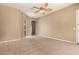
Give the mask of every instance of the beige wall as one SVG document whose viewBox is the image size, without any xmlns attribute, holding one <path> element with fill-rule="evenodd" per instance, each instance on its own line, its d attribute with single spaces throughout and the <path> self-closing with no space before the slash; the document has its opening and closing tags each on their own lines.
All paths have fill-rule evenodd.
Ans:
<svg viewBox="0 0 79 59">
<path fill-rule="evenodd" d="M 1 5 L 0 6 L 0 41 L 14 40 L 23 38 L 24 36 L 25 38 L 24 33 L 24 22 L 27 22 L 26 23 L 26 36 L 32 35 L 31 34 L 31 22 L 32 18 L 29 17 L 23 13 L 18 10 L 14 8 L 9 7 Z M 25 20 L 26 20 L 27 21 L 25 21 Z"/>
<path fill-rule="evenodd" d="M 76 27 L 75 26 L 76 16 L 75 18 L 76 14 L 75 16 L 76 12 L 75 14 L 77 8 L 79 8 L 79 4 L 75 4 L 73 5 L 68 7 L 55 12 L 49 15 L 43 17 L 38 20 L 39 36 L 40 34 L 42 36 L 56 38 L 66 40 L 74 42 L 76 41 L 75 36 L 75 30 L 72 29 Z"/>
<path fill-rule="evenodd" d="M 16 9 L 4 6 L 0 5 L 0 41 L 7 40 L 14 40 L 22 37 L 22 33 L 21 35 L 22 31 L 22 26 L 21 21 L 22 21 L 21 17 L 21 13 Z"/>
</svg>

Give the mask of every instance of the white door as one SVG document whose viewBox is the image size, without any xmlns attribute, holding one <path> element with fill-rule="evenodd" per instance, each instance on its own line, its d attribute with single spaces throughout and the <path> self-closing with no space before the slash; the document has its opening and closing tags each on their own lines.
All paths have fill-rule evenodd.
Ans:
<svg viewBox="0 0 79 59">
<path fill-rule="evenodd" d="M 76 42 L 79 43 L 79 10 L 76 10 Z"/>
</svg>

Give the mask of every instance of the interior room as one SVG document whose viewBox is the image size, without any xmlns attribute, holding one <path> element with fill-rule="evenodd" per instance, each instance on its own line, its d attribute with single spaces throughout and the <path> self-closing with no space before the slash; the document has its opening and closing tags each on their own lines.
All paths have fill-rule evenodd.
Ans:
<svg viewBox="0 0 79 59">
<path fill-rule="evenodd" d="M 68 56 L 68 54 L 72 55 L 75 54 L 79 54 L 79 3 L 0 3 L 0 55 L 59 55 L 63 54 L 63 55 L 67 54 Z"/>
</svg>

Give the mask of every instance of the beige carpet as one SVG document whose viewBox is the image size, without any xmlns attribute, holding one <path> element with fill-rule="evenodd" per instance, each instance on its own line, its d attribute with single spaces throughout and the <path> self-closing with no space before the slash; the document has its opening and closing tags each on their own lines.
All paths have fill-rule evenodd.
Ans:
<svg viewBox="0 0 79 59">
<path fill-rule="evenodd" d="M 59 41 L 51 39 L 44 38 L 40 37 L 34 37 L 32 38 L 28 38 L 17 41 L 6 43 L 0 43 L 0 54 L 2 55 L 6 54 L 4 55 L 54 55 L 59 54 L 57 55 L 64 54 L 79 54 L 79 45 L 77 45 L 69 43 Z"/>
</svg>

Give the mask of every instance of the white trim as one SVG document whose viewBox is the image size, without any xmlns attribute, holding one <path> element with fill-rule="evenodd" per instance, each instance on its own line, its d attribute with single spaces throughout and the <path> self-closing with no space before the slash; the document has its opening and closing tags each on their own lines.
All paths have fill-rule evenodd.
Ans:
<svg viewBox="0 0 79 59">
<path fill-rule="evenodd" d="M 27 36 L 21 39 L 9 40 L 5 41 L 1 41 L 0 44 L 4 43 L 8 43 L 18 41 L 26 38 L 30 38 L 31 37 L 32 38 L 36 36 Z"/>
<path fill-rule="evenodd" d="M 69 43 L 77 44 L 78 43 L 66 40 L 56 38 L 44 36 L 38 36 L 41 37 L 52 39 L 61 41 Z M 12 40 L 4 41 L 0 42 L 0 44 L 5 43 L 7 43 L 17 41 L 22 40 L 20 39 L 14 39 L 16 40 Z M 24 37 L 27 38 L 32 37 L 30 36 L 26 36 L 28 37 Z"/>
<path fill-rule="evenodd" d="M 39 36 L 42 37 L 52 39 L 61 41 L 69 43 L 78 44 L 75 42 L 70 41 L 57 38 L 50 37 L 44 36 Z"/>
<path fill-rule="evenodd" d="M 77 9 L 76 12 L 76 31 L 75 29 L 76 33 L 76 43 L 79 43 L 79 31 L 78 33 L 79 29 L 79 9 Z"/>
<path fill-rule="evenodd" d="M 17 41 L 22 39 L 16 39 L 14 40 L 9 40 L 0 42 L 0 44 L 5 43 L 7 43 Z"/>
</svg>

